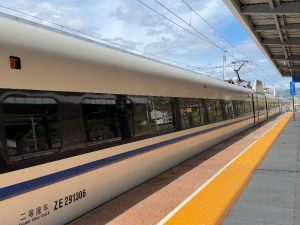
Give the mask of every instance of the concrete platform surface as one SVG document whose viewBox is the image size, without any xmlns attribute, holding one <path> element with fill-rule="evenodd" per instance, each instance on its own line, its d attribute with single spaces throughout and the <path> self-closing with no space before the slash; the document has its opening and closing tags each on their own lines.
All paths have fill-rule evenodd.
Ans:
<svg viewBox="0 0 300 225">
<path fill-rule="evenodd" d="M 299 146 L 300 138 L 300 113 L 297 113 L 295 122 L 291 117 L 289 122 L 280 135 L 272 147 L 259 167 L 255 171 L 250 181 L 230 211 L 222 225 L 293 225 L 300 224 L 300 197 L 299 156 L 300 150 Z"/>
</svg>

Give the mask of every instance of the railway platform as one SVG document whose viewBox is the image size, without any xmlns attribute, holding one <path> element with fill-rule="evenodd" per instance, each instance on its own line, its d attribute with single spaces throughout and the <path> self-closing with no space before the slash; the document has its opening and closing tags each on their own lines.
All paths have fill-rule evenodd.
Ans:
<svg viewBox="0 0 300 225">
<path fill-rule="evenodd" d="M 246 224 L 300 224 L 299 206 L 300 186 L 298 158 L 299 154 L 300 114 L 296 114 L 296 119 L 294 123 L 291 113 L 285 113 L 272 119 L 258 127 L 252 128 L 210 149 L 150 180 L 103 205 L 91 211 L 85 215 L 73 221 L 68 225 L 83 225 L 98 224 L 125 225 L 180 224 L 184 225 L 219 224 L 233 225 Z"/>
<path fill-rule="evenodd" d="M 226 225 L 236 225 L 240 224 L 249 225 L 262 225 L 266 224 L 271 225 L 277 225 L 281 224 L 288 225 L 300 224 L 300 177 L 299 173 L 300 165 L 300 150 L 299 146 L 300 136 L 300 113 L 296 113 L 294 122 L 291 118 L 286 126 L 269 151 L 262 163 L 255 170 L 249 183 L 230 211 L 223 224 Z"/>
</svg>

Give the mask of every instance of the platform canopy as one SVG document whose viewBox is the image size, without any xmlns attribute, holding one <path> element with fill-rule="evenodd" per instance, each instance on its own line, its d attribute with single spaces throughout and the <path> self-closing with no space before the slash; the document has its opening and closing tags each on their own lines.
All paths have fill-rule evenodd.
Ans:
<svg viewBox="0 0 300 225">
<path fill-rule="evenodd" d="M 223 0 L 225 2 L 233 13 L 239 20 L 248 32 L 258 46 L 282 76 L 300 76 L 300 1 L 294 0 Z"/>
</svg>

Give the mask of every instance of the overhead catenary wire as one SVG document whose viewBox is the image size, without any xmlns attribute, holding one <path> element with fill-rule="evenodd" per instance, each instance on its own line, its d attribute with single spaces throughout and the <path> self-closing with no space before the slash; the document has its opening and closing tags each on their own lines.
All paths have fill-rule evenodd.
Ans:
<svg viewBox="0 0 300 225">
<path fill-rule="evenodd" d="M 247 73 L 253 74 L 254 76 L 260 78 L 263 82 L 264 83 L 266 82 L 264 81 L 269 81 L 270 83 L 270 79 L 264 76 L 257 71 L 254 71 L 254 69 L 250 67 L 245 67 L 245 69 L 244 69 L 246 72 Z"/>
<path fill-rule="evenodd" d="M 156 13 L 170 22 L 181 28 L 186 31 L 197 37 L 206 42 L 207 42 L 209 41 L 205 39 L 205 38 L 198 35 L 186 28 L 182 26 L 174 21 L 170 19 L 166 16 L 156 10 L 142 1 L 140 0 L 136 0 L 139 2 L 143 5 L 150 9 Z"/>
<path fill-rule="evenodd" d="M 190 20 L 189 24 L 188 22 L 187 22 L 166 6 L 157 0 L 153 0 L 157 3 L 172 14 L 185 24 L 190 27 L 195 31 L 201 35 L 204 39 L 206 39 L 207 42 L 218 48 L 219 48 L 219 49 L 224 51 L 226 49 L 224 49 L 218 45 L 216 44 L 201 32 L 193 27 L 191 25 L 191 17 Z"/>
<path fill-rule="evenodd" d="M 238 61 L 240 61 L 236 58 L 225 49 L 216 44 L 206 36 L 187 22 L 166 6 L 157 0 L 153 0 L 176 17 L 185 24 L 190 27 L 202 36 L 202 37 L 199 38 L 201 39 L 225 52 L 234 59 Z M 199 37 L 199 35 L 195 35 L 194 33 L 170 19 L 166 16 L 156 10 L 142 1 L 140 0 L 136 0 L 141 3 L 145 6 L 158 14 L 169 21 L 192 34 L 198 37 Z M 218 34 L 222 36 L 222 38 L 226 40 L 228 42 L 242 54 L 248 58 L 250 58 L 238 49 L 230 42 L 226 39 L 214 28 L 213 28 Z M 256 76 L 260 77 L 261 79 L 266 80 L 255 71 L 249 71 L 248 69 L 248 71 Z M 252 60 L 251 61 L 258 66 L 258 64 Z M 199 16 L 201 15 L 199 14 L 198 14 Z M 206 20 L 205 21 L 208 23 Z M 214 67 L 217 68 L 219 67 Z"/>
<path fill-rule="evenodd" d="M 212 29 L 226 42 L 230 45 L 240 53 L 246 57 L 247 58 L 251 58 L 249 57 L 243 52 L 239 49 L 221 33 L 213 26 L 204 18 L 189 4 L 184 0 L 181 0 L 184 4 L 200 18 Z"/>
<path fill-rule="evenodd" d="M 136 0 L 139 2 L 156 13 L 170 22 L 181 28 L 189 33 L 210 44 L 223 51 L 228 51 L 215 43 L 208 38 L 199 31 L 193 27 L 188 24 L 190 23 L 188 23 L 171 10 L 166 7 L 158 1 L 156 0 L 155 1 L 162 6 L 171 13 L 187 25 L 196 31 L 198 34 L 196 34 L 192 31 L 179 24 L 174 21 L 156 10 L 152 7 L 148 5 L 144 2 L 140 0 Z M 232 55 L 233 54 L 228 53 L 229 56 L 236 60 L 238 60 L 237 58 Z M 201 35 L 198 35 L 199 33 Z"/>
<path fill-rule="evenodd" d="M 259 64 L 252 59 L 246 54 L 237 47 L 230 41 L 220 32 L 213 26 L 202 16 L 189 4 L 184 0 L 180 0 L 193 12 L 202 20 L 212 29 L 226 42 L 239 52 L 239 53 L 243 55 L 250 61 L 254 64 L 259 67 Z"/>
<path fill-rule="evenodd" d="M 157 0 L 153 0 L 156 2 L 161 6 L 179 19 L 194 30 L 202 36 L 207 40 L 207 42 L 212 44 L 216 47 L 217 47 L 225 52 L 227 52 L 227 54 L 236 60 L 239 61 L 238 59 L 237 59 L 225 49 L 214 43 L 206 36 L 203 34 L 198 30 L 175 13 L 166 6 Z M 242 54 L 247 58 L 250 58 L 238 49 L 230 42 L 220 33 L 203 18 L 203 20 L 215 30 L 223 39 L 231 44 L 231 46 L 235 48 Z M 257 72 L 253 71 L 252 72 L 252 73 L 264 80 L 266 79 L 261 76 L 259 76 Z M 155 11 L 158 11 L 156 10 L 155 10 L 151 7 L 150 7 L 145 4 L 148 8 L 149 8 Z M 257 66 L 259 65 L 255 62 L 252 63 L 256 64 Z M 202 18 L 200 14 L 197 13 L 199 17 L 200 16 Z M 142 1 L 138 0 L 136 0 L 140 2 Z M 183 1 L 186 3 L 184 0 L 181 1 Z M 192 9 L 191 7 L 188 8 Z M 169 17 L 168 20 L 170 20 Z"/>
</svg>

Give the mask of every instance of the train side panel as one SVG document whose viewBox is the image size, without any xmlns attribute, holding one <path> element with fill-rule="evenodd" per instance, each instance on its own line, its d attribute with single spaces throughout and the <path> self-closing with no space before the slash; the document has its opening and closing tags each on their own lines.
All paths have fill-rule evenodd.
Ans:
<svg viewBox="0 0 300 225">
<path fill-rule="evenodd" d="M 0 179 L 6 181 L 4 186 L 11 186 L 30 179 L 33 190 L 13 197 L 11 196 L 1 202 L 1 212 L 5 212 L 1 218 L 1 224 L 22 224 L 21 218 L 24 221 L 31 221 L 31 224 L 60 224 L 65 223 L 94 208 L 120 194 L 153 177 L 189 158 L 254 125 L 251 115 L 248 119 L 242 118 L 236 119 L 235 123 L 225 126 L 227 122 L 222 122 L 203 128 L 198 128 L 167 135 L 167 138 L 163 136 L 155 138 L 155 142 L 165 141 L 180 137 L 189 133 L 195 132 L 215 126 L 225 125 L 217 129 L 213 130 L 175 142 L 171 142 L 166 146 L 143 153 L 136 156 L 121 160 L 111 164 L 65 179 L 63 173 L 60 174 L 62 180 L 51 184 L 51 177 L 48 177 L 50 184 L 43 187 L 35 187 L 34 178 L 40 177 L 49 173 L 50 168 L 58 168 L 54 165 L 60 164 L 60 172 L 73 167 L 84 158 L 82 161 L 91 163 L 98 159 L 98 152 L 96 152 L 59 161 L 12 172 L 0 175 Z M 134 143 L 105 150 L 105 151 L 124 152 L 126 147 L 131 149 L 135 147 L 144 145 L 143 140 L 139 143 Z M 43 174 L 43 171 L 48 173 Z"/>
</svg>

